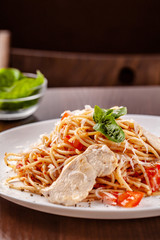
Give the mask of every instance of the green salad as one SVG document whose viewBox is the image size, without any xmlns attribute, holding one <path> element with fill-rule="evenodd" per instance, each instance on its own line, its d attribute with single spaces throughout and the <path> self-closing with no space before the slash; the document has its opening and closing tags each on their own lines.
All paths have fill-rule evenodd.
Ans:
<svg viewBox="0 0 160 240">
<path fill-rule="evenodd" d="M 19 101 L 20 98 L 23 98 L 31 96 L 37 94 L 40 90 L 40 86 L 44 83 L 45 79 L 43 74 L 39 71 L 37 71 L 37 75 L 36 78 L 27 77 L 21 72 L 17 69 L 11 68 L 3 68 L 1 69 L 0 70 L 0 110 L 6 110 L 13 111 L 26 108 L 36 104 L 38 100 L 38 99 L 31 100 L 27 101 L 23 100 L 24 101 Z"/>
</svg>

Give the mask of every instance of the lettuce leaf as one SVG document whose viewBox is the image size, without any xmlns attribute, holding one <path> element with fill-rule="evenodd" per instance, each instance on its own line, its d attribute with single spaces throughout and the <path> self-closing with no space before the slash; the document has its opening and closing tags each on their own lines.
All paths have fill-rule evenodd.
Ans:
<svg viewBox="0 0 160 240">
<path fill-rule="evenodd" d="M 31 78 L 25 77 L 21 79 L 18 81 L 16 81 L 10 90 L 11 91 L 6 91 L 0 92 L 0 98 L 3 99 L 13 99 L 26 97 L 31 95 L 35 93 L 35 91 L 39 85 L 40 86 L 44 82 L 44 78 L 43 74 L 38 71 L 37 72 L 37 78 Z"/>
<path fill-rule="evenodd" d="M 4 72 L 3 70 L 2 73 L 6 72 L 3 76 L 1 85 L 0 86 L 4 87 L 1 87 L 0 96 L 0 100 L 3 99 L 15 99 L 15 102 L 6 102 L 0 101 L 0 109 L 2 110 L 6 110 L 13 111 L 29 107 L 37 103 L 37 100 L 23 101 L 22 102 L 16 101 L 19 98 L 24 98 L 35 94 L 39 92 L 40 91 L 40 87 L 44 82 L 44 75 L 39 71 L 37 71 L 37 76 L 36 78 L 32 78 L 25 76 L 18 70 L 14 69 L 14 71 L 9 71 L 13 69 L 8 69 L 8 74 L 6 68 Z M 7 77 L 11 77 L 8 80 Z M 0 81 L 1 83 L 1 79 L 0 77 Z M 1 73 L 0 76 L 1 78 Z M 6 85 L 5 83 L 6 80 Z"/>
<path fill-rule="evenodd" d="M 5 91 L 9 88 L 17 81 L 23 76 L 21 72 L 17 69 L 11 68 L 4 68 L 0 69 L 0 91 Z"/>
</svg>

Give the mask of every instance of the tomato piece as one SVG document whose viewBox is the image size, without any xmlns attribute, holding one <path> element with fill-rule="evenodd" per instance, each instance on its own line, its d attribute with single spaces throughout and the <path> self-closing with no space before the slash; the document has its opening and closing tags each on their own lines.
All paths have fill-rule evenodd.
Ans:
<svg viewBox="0 0 160 240">
<path fill-rule="evenodd" d="M 23 165 L 22 164 L 18 164 L 16 167 L 16 169 L 20 169 Z"/>
<path fill-rule="evenodd" d="M 78 139 L 76 139 L 71 142 L 68 140 L 72 137 L 68 135 L 64 138 L 64 142 L 67 143 L 71 144 L 72 146 L 80 151 L 82 150 L 84 146 L 80 143 Z"/>
<path fill-rule="evenodd" d="M 61 121 L 65 118 L 69 116 L 70 116 L 70 114 L 66 112 L 65 112 L 62 117 L 61 120 Z"/>
<path fill-rule="evenodd" d="M 71 138 L 68 134 L 64 139 L 65 144 L 66 143 L 70 143 L 71 145 L 71 142 L 67 141 Z"/>
<path fill-rule="evenodd" d="M 144 195 L 145 194 L 141 192 L 137 192 L 127 191 L 126 192 L 119 195 L 118 198 L 118 202 L 117 200 L 118 205 L 124 207 L 129 208 L 137 206 L 140 202 Z"/>
<path fill-rule="evenodd" d="M 153 192 L 160 190 L 160 166 L 158 163 L 156 166 L 152 167 L 146 168 L 146 170 L 150 183 L 151 187 Z"/>
<path fill-rule="evenodd" d="M 114 206 L 117 205 L 118 194 L 117 193 L 109 192 L 100 192 L 99 195 L 101 196 L 104 203 L 110 205 Z"/>
<path fill-rule="evenodd" d="M 80 141 L 76 139 L 72 141 L 72 143 L 73 147 L 79 150 L 80 152 L 83 148 L 83 145 L 79 142 Z"/>
</svg>

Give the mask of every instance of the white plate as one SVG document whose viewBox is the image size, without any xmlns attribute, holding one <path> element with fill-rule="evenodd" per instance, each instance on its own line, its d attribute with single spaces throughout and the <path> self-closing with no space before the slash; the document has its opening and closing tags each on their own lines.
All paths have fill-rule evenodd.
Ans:
<svg viewBox="0 0 160 240">
<path fill-rule="evenodd" d="M 90 206 L 86 203 L 82 203 L 77 207 L 67 207 L 50 203 L 43 197 L 35 194 L 33 196 L 29 193 L 18 191 L 19 190 L 9 189 L 5 182 L 6 178 L 10 175 L 12 171 L 5 165 L 3 160 L 5 152 L 18 152 L 28 147 L 39 139 L 39 135 L 45 133 L 49 133 L 54 127 L 54 125 L 57 120 L 50 120 L 48 121 L 39 122 L 18 127 L 0 133 L 0 196 L 6 199 L 23 206 L 48 213 L 61 215 L 66 216 L 78 217 L 83 218 L 106 219 L 117 219 L 138 218 L 156 216 L 160 215 L 160 197 L 150 197 L 142 199 L 141 203 L 137 207 L 129 209 L 122 208 L 113 206 L 106 206 L 101 203 L 94 203 Z M 134 119 L 142 125 L 153 133 L 160 136 L 160 117 L 143 115 L 128 115 L 124 118 Z"/>
</svg>

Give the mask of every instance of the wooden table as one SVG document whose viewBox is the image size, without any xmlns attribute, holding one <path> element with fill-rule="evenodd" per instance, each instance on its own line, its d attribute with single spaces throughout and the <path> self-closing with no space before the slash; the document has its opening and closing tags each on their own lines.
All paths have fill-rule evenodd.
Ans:
<svg viewBox="0 0 160 240">
<path fill-rule="evenodd" d="M 25 208 L 0 198 L 0 239 L 4 240 L 33 240 L 51 240 L 70 240 L 74 239 L 79 240 L 91 240 L 96 239 L 101 240 L 105 239 L 109 240 L 113 239 L 120 240 L 140 239 L 143 240 L 160 239 L 160 232 L 159 228 L 160 224 L 160 217 L 142 219 L 120 220 L 100 220 L 82 219 L 59 216 L 44 213 Z M 128 107 L 128 113 L 160 115 L 160 87 L 127 87 L 111 88 L 103 87 L 101 88 L 61 88 L 49 89 L 41 103 L 40 107 L 34 115 L 25 120 L 9 122 L 0 122 L 0 131 L 16 126 L 28 123 L 55 118 L 58 118 L 63 111 L 68 109 L 72 110 L 77 109 L 82 109 L 85 104 L 89 104 L 93 106 L 96 104 L 106 108 L 116 105 L 120 106 L 122 105 Z"/>
</svg>

